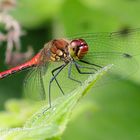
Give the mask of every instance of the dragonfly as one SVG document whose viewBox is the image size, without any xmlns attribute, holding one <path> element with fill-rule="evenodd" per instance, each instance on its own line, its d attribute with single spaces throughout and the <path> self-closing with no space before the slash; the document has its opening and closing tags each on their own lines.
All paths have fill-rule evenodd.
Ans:
<svg viewBox="0 0 140 140">
<path fill-rule="evenodd" d="M 51 74 L 48 85 L 48 97 L 49 109 L 52 105 L 51 100 L 51 93 L 52 83 L 55 82 L 63 95 L 65 93 L 62 88 L 58 78 L 60 74 L 67 67 L 67 73 L 65 73 L 64 77 L 67 77 L 70 82 L 81 84 L 82 82 L 76 77 L 81 77 L 81 75 L 85 75 L 94 74 L 99 70 L 105 66 L 109 64 L 114 64 L 113 69 L 112 67 L 111 72 L 128 76 L 138 65 L 135 60 L 135 56 L 139 55 L 140 51 L 140 29 L 130 29 L 126 31 L 109 32 L 99 33 L 90 33 L 76 36 L 72 38 L 64 38 L 54 39 L 45 44 L 44 46 L 33 58 L 26 62 L 3 72 L 0 72 L 0 79 L 6 78 L 7 76 L 11 75 L 20 71 L 31 69 L 31 68 L 38 72 L 38 77 L 35 81 L 40 85 L 41 89 L 41 94 L 42 98 L 45 98 L 46 92 L 44 85 L 43 77 L 44 73 L 47 73 L 49 65 L 53 63 L 54 64 L 59 64 L 59 66 L 56 65 L 50 72 Z M 26 81 L 31 78 L 34 73 L 32 69 L 27 76 Z M 64 84 L 66 81 L 61 82 Z"/>
</svg>

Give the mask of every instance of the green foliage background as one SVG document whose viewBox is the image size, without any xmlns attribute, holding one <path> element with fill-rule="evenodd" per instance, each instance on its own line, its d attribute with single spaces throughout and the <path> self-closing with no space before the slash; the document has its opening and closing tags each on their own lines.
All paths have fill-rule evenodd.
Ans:
<svg viewBox="0 0 140 140">
<path fill-rule="evenodd" d="M 20 0 L 18 3 L 17 8 L 10 13 L 21 23 L 21 24 L 27 32 L 26 36 L 22 38 L 23 51 L 25 51 L 28 44 L 33 46 L 37 53 L 49 39 L 63 35 L 67 35 L 78 34 L 86 32 L 114 31 L 119 30 L 125 27 L 135 28 L 140 27 L 140 20 L 139 16 L 140 10 L 140 1 L 138 0 L 64 0 Z M 88 95 L 82 100 L 72 113 L 72 116 L 66 130 L 62 135 L 62 139 L 67 140 L 76 139 L 83 140 L 87 139 L 102 140 L 140 140 L 140 85 L 139 87 L 140 80 L 139 71 L 134 76 L 133 80 L 127 79 L 92 89 Z M 22 98 L 22 85 L 26 72 L 23 72 L 7 78 L 8 79 L 0 80 L 0 104 L 1 108 L 0 117 L 0 128 L 18 127 L 22 126 L 25 121 L 38 107 L 34 104 L 29 104 L 19 100 L 9 100 L 13 98 Z M 5 52 L 5 47 L 1 47 L 0 56 L 1 60 L 0 71 L 8 68 L 1 63 L 4 62 L 4 57 L 3 52 Z"/>
</svg>

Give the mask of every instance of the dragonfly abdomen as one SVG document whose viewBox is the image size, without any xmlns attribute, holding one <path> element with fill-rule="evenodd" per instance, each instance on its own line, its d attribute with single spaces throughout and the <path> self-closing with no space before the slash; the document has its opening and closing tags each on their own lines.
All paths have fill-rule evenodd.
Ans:
<svg viewBox="0 0 140 140">
<path fill-rule="evenodd" d="M 17 72 L 30 68 L 35 66 L 38 65 L 40 56 L 40 53 L 39 53 L 36 55 L 29 61 L 20 65 L 10 69 L 3 72 L 0 72 L 0 79 L 2 79 Z"/>
<path fill-rule="evenodd" d="M 27 69 L 31 67 L 33 67 L 29 65 L 25 63 L 26 64 L 20 65 L 18 66 L 10 69 L 6 71 L 0 73 L 0 79 L 2 79 L 17 72 Z"/>
</svg>

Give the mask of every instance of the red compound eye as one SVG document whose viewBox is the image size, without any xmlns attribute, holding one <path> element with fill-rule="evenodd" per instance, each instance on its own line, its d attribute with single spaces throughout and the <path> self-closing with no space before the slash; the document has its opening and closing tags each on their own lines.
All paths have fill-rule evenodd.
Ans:
<svg viewBox="0 0 140 140">
<path fill-rule="evenodd" d="M 81 39 L 74 39 L 76 40 L 72 40 L 71 43 L 70 43 L 73 48 L 73 49 L 75 52 L 75 54 L 79 59 L 83 57 L 88 51 L 88 46 L 85 40 Z"/>
</svg>

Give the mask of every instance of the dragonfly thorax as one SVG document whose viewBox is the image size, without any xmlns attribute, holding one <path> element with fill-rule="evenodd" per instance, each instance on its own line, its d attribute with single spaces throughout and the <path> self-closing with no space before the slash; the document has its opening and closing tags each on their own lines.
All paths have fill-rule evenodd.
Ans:
<svg viewBox="0 0 140 140">
<path fill-rule="evenodd" d="M 79 59 L 83 58 L 88 51 L 88 46 L 85 40 L 81 39 L 74 39 L 76 40 L 72 40 L 69 45 L 68 48 L 69 53 L 72 58 Z"/>
<path fill-rule="evenodd" d="M 50 61 L 60 61 L 61 60 L 62 61 L 69 62 L 71 58 L 69 56 L 68 49 L 69 41 L 68 41 L 64 39 L 54 39 L 56 40 L 52 40 L 48 45 L 47 43 L 47 48 L 49 48 L 50 55 L 49 58 L 50 56 Z"/>
</svg>

